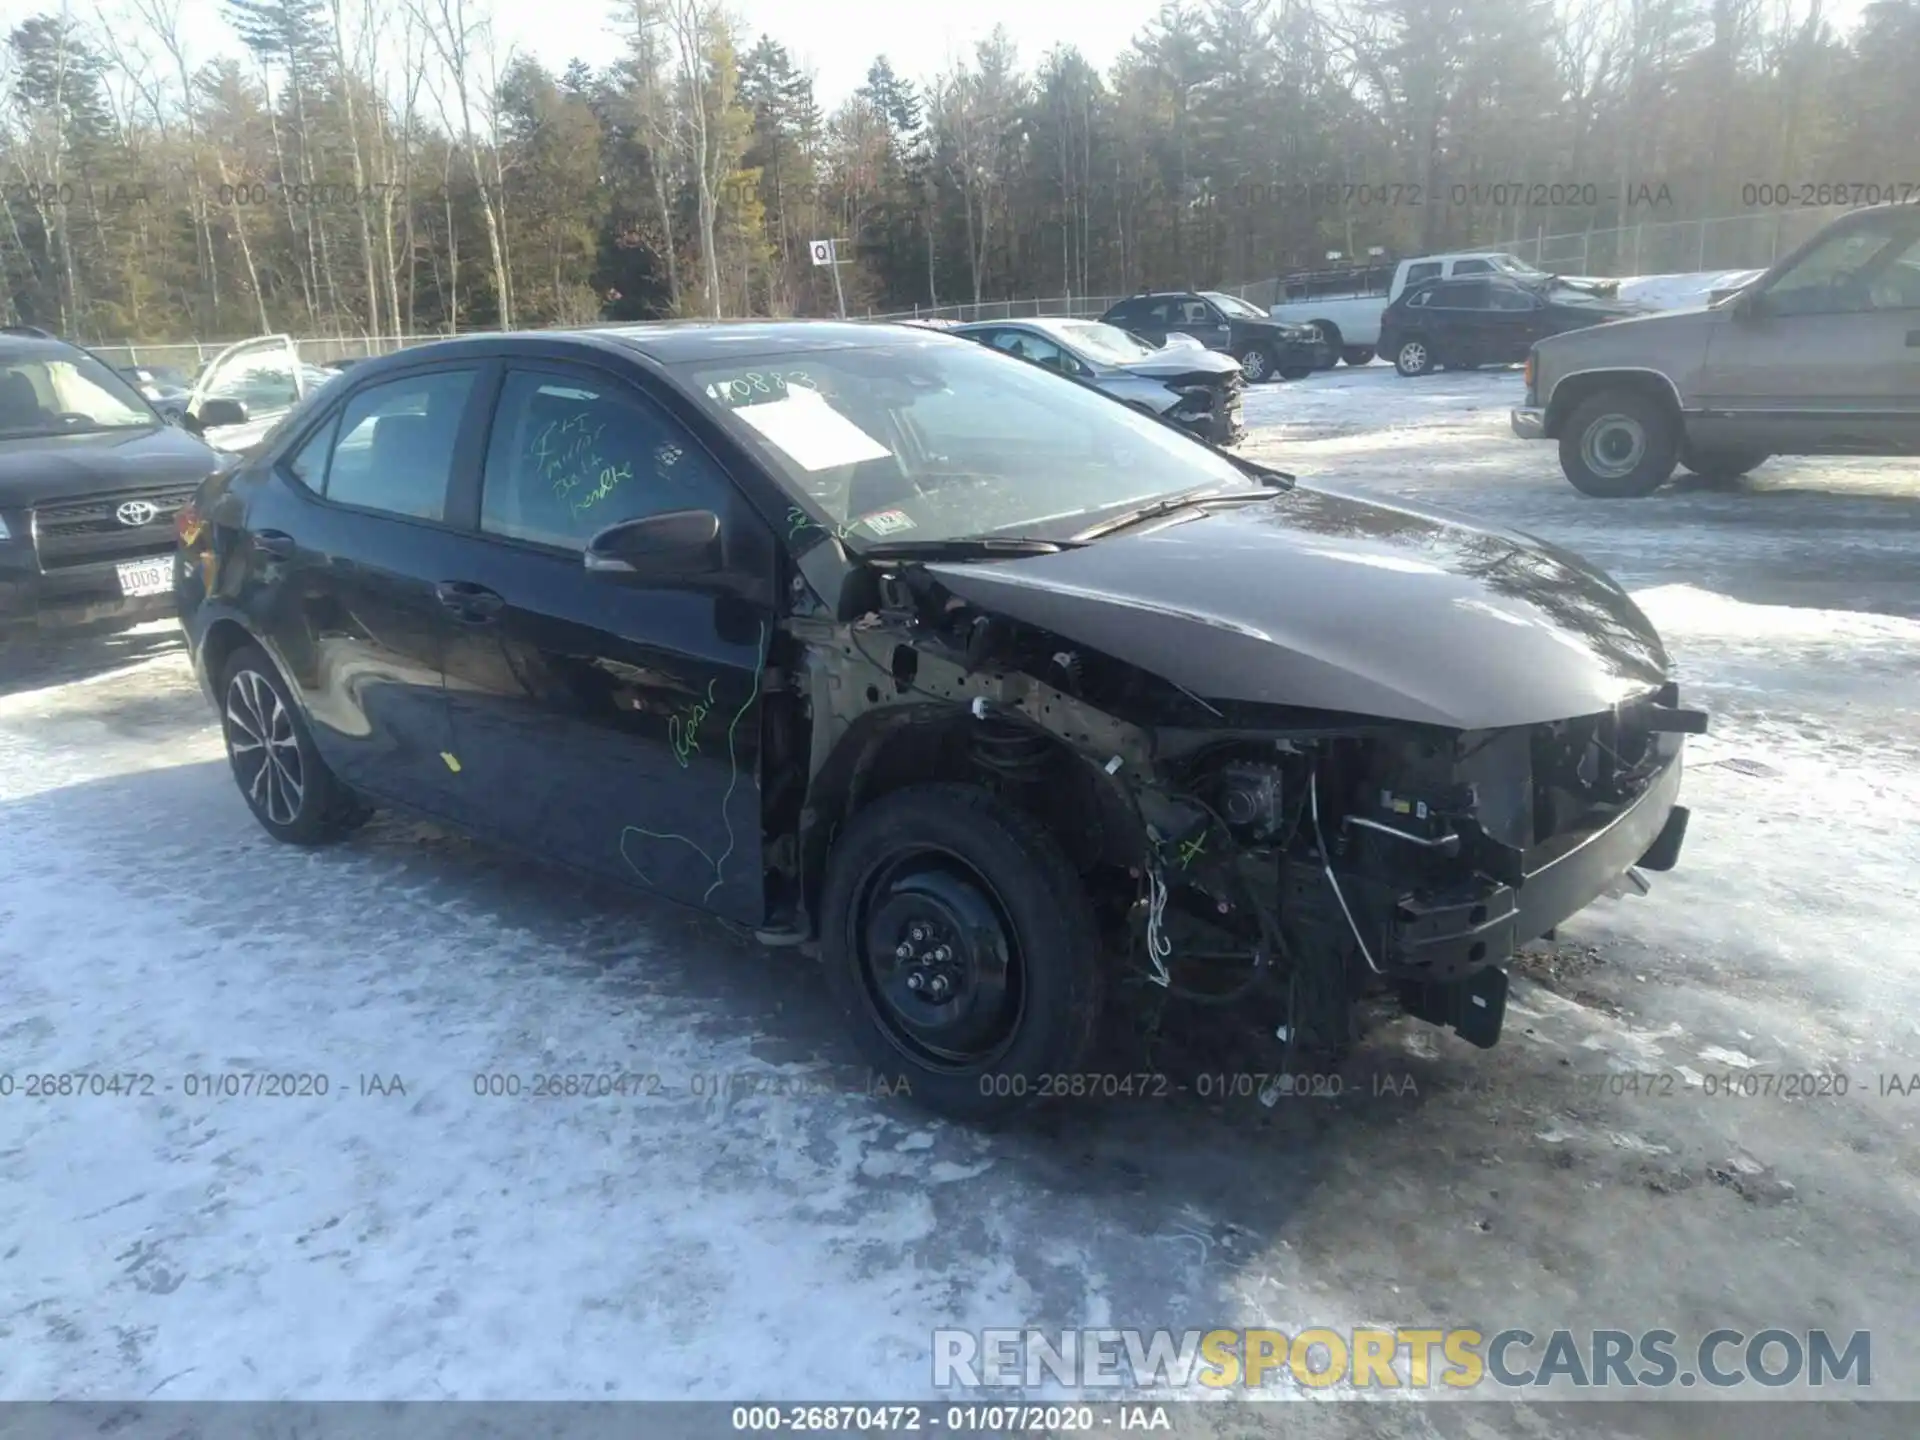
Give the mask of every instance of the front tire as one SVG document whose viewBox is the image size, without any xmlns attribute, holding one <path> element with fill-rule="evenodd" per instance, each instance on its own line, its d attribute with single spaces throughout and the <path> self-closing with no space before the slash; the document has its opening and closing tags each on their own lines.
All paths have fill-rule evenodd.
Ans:
<svg viewBox="0 0 1920 1440">
<path fill-rule="evenodd" d="M 280 842 L 311 847 L 335 843 L 365 822 L 370 813 L 320 759 L 304 720 L 276 666 L 258 646 L 244 644 L 229 657 L 221 676 L 221 720 L 229 761 L 240 791 L 261 827 Z"/>
<path fill-rule="evenodd" d="M 1341 358 L 1347 366 L 1357 368 L 1370 364 L 1375 357 L 1375 351 L 1369 347 L 1349 347 L 1343 350 Z"/>
<path fill-rule="evenodd" d="M 820 910 L 821 953 L 828 984 L 875 1076 L 938 1114 L 974 1122 L 1018 1110 L 1038 1099 L 1047 1077 L 1076 1074 L 1093 1048 L 1104 990 L 1103 946 L 1081 878 L 1056 842 L 1036 820 L 976 786 L 934 783 L 897 790 L 857 813 L 837 840 L 828 863 Z"/>
<path fill-rule="evenodd" d="M 1412 378 L 1428 374 L 1434 367 L 1434 357 L 1424 341 L 1408 340 L 1400 345 L 1395 356 L 1395 368 L 1402 377 Z"/>
<path fill-rule="evenodd" d="M 1264 346 L 1257 345 L 1247 347 L 1236 357 L 1248 385 L 1261 383 L 1272 379 L 1277 367 L 1273 354 Z"/>
<path fill-rule="evenodd" d="M 1562 469 L 1569 481 L 1584 494 L 1600 498 L 1636 498 L 1651 495 L 1670 479 L 1677 462 L 1680 440 L 1679 427 L 1669 412 L 1649 396 L 1633 390 L 1604 390 L 1581 403 L 1570 416 L 1559 441 Z"/>
</svg>

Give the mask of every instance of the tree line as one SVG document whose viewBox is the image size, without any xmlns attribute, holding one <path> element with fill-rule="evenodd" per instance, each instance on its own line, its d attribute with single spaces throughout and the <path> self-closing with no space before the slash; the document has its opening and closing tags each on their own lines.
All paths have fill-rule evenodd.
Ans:
<svg viewBox="0 0 1920 1440">
<path fill-rule="evenodd" d="M 1920 198 L 1920 0 L 1876 0 L 1844 31 L 1817 0 L 1172 0 L 1105 72 L 1065 42 L 1029 61 L 997 30 L 948 72 L 911 79 L 876 57 L 861 87 L 829 109 L 777 38 L 747 38 L 718 0 L 619 0 L 612 59 L 553 70 L 497 46 L 481 0 L 221 0 L 232 53 L 192 54 L 177 0 L 123 0 L 112 15 L 37 14 L 14 27 L 0 56 L 0 318 L 98 342 L 229 338 L 279 329 L 310 336 L 399 335 L 677 316 L 832 314 L 832 273 L 810 262 L 809 240 L 839 239 L 849 311 L 1254 280 L 1339 253 L 1436 249 L 1508 234 L 1558 233 L 1833 199 Z"/>
</svg>

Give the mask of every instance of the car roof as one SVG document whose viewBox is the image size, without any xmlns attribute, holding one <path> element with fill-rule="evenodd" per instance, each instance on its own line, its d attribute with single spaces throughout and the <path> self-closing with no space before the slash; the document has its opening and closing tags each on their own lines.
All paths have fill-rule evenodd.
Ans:
<svg viewBox="0 0 1920 1440">
<path fill-rule="evenodd" d="M 974 333 L 991 329 L 1014 327 L 1026 327 L 1059 337 L 1072 328 L 1099 324 L 1099 320 L 1081 317 L 1059 316 L 1039 316 L 1035 317 L 1020 317 L 998 320 L 972 322 L 960 328 L 959 333 Z"/>
<path fill-rule="evenodd" d="M 71 356 L 78 347 L 57 338 L 0 332 L 0 360 L 15 361 L 29 359 Z"/>
<path fill-rule="evenodd" d="M 923 326 L 864 321 L 743 319 L 651 322 L 562 330 L 529 330 L 476 333 L 409 346 L 351 367 L 355 375 L 383 372 L 425 359 L 438 360 L 495 353 L 503 346 L 526 346 L 531 354 L 556 344 L 631 351 L 665 365 L 720 359 L 757 359 L 780 354 L 799 354 L 836 349 L 869 349 L 957 343 L 947 332 Z"/>
</svg>

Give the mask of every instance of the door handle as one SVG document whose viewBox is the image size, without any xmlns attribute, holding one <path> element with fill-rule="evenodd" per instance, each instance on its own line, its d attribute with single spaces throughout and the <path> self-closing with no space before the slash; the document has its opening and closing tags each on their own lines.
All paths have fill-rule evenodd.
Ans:
<svg viewBox="0 0 1920 1440">
<path fill-rule="evenodd" d="M 476 624 L 489 622 L 496 617 L 504 605 L 504 599 L 499 594 L 472 582 L 450 581 L 437 584 L 434 592 L 437 600 L 463 622 Z"/>
<path fill-rule="evenodd" d="M 297 549 L 296 543 L 292 537 L 284 532 L 269 529 L 254 532 L 253 540 L 256 547 L 265 554 L 277 558 L 290 558 Z"/>
</svg>

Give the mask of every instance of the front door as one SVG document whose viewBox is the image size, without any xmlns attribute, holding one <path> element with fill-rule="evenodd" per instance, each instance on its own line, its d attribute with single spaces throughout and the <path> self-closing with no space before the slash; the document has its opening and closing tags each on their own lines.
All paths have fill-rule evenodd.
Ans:
<svg viewBox="0 0 1920 1440">
<path fill-rule="evenodd" d="M 1916 450 L 1913 437 L 1920 424 L 1920 210 L 1902 206 L 1836 231 L 1759 291 L 1752 311 L 1729 309 L 1716 316 L 1700 387 L 1700 406 L 1710 413 L 1701 430 L 1724 428 L 1758 450 Z"/>
<path fill-rule="evenodd" d="M 499 393 L 478 498 L 477 528 L 437 580 L 449 622 L 446 672 L 461 819 L 562 861 L 754 924 L 764 919 L 760 754 L 761 685 L 773 614 L 734 597 L 663 583 L 643 586 L 586 570 L 582 554 L 590 537 L 612 524 L 670 510 L 712 509 L 728 529 L 729 552 L 762 555 L 771 572 L 771 537 L 749 544 L 743 527 L 763 526 L 716 463 L 663 407 L 622 378 L 555 362 L 529 361 L 509 367 Z"/>
<path fill-rule="evenodd" d="M 208 443 L 222 449 L 245 449 L 307 394 L 306 371 L 292 339 L 286 335 L 267 335 L 235 344 L 220 352 L 200 373 L 185 404 L 187 413 L 198 418 L 209 399 L 237 403 L 242 419 L 205 428 L 201 434 Z"/>
<path fill-rule="evenodd" d="M 442 676 L 447 622 L 434 586 L 465 540 L 444 524 L 451 476 L 475 445 L 466 414 L 480 371 L 468 366 L 424 371 L 360 389 L 328 414 L 248 502 L 249 581 L 245 603 L 257 632 L 268 640 L 309 718 L 315 744 L 341 779 L 374 795 L 439 814 L 450 814 L 450 731 Z"/>
<path fill-rule="evenodd" d="M 1231 347 L 1232 329 L 1227 316 L 1205 299 L 1188 298 L 1166 302 L 1171 312 L 1168 330 L 1191 335 L 1210 349 L 1226 353 Z"/>
</svg>

